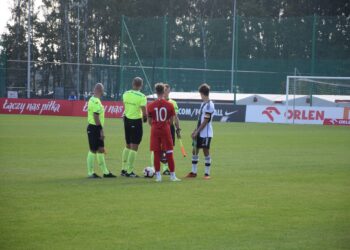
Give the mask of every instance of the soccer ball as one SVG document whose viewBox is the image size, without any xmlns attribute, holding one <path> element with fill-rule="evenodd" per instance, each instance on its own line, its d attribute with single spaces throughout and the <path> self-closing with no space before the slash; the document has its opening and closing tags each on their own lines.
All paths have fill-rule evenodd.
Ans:
<svg viewBox="0 0 350 250">
<path fill-rule="evenodd" d="M 155 173 L 155 171 L 153 167 L 146 167 L 143 172 L 144 173 L 144 177 L 147 178 L 153 178 L 153 177 Z"/>
</svg>

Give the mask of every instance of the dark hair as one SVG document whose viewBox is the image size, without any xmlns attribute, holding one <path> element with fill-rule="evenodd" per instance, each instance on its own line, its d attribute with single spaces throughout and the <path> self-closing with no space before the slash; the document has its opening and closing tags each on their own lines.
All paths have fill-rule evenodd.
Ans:
<svg viewBox="0 0 350 250">
<path fill-rule="evenodd" d="M 205 96 L 209 96 L 210 88 L 210 86 L 208 84 L 204 83 L 200 85 L 198 89 L 199 93 L 201 93 Z"/>
<path fill-rule="evenodd" d="M 137 87 L 141 87 L 143 83 L 143 79 L 140 77 L 135 77 L 133 80 L 132 85 L 133 83 L 133 86 Z"/>
<path fill-rule="evenodd" d="M 162 83 L 159 83 L 155 84 L 155 90 L 158 95 L 163 94 L 164 94 L 164 84 Z"/>
</svg>

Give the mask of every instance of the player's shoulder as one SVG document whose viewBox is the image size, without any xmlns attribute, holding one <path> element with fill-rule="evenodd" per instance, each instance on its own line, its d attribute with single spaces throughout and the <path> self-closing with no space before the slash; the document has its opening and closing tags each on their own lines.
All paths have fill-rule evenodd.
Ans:
<svg viewBox="0 0 350 250">
<path fill-rule="evenodd" d="M 158 100 L 154 100 L 150 102 L 147 104 L 148 109 L 149 108 L 154 107 L 156 105 L 157 101 Z"/>
<path fill-rule="evenodd" d="M 101 103 L 100 99 L 94 96 L 91 96 L 88 102 L 90 104 L 97 104 Z"/>
<path fill-rule="evenodd" d="M 173 102 L 172 104 L 169 100 L 166 107 L 169 112 L 174 113 L 172 112 L 176 113 L 175 108 L 175 106 Z"/>
<path fill-rule="evenodd" d="M 149 107 L 154 105 L 155 101 L 150 101 L 152 102 L 148 102 L 147 105 Z"/>
<path fill-rule="evenodd" d="M 177 103 L 176 100 L 170 98 L 167 100 L 171 103 L 176 104 Z"/>
<path fill-rule="evenodd" d="M 130 94 L 131 92 L 135 98 L 145 98 L 146 96 L 140 91 L 130 90 Z"/>
<path fill-rule="evenodd" d="M 173 99 L 169 99 L 169 102 L 171 102 L 175 108 L 177 105 L 177 101 Z"/>
<path fill-rule="evenodd" d="M 212 108 L 216 107 L 215 106 L 214 102 L 211 100 L 209 102 L 209 106 Z"/>
<path fill-rule="evenodd" d="M 171 99 L 168 100 L 164 99 L 162 100 L 165 104 L 166 105 L 169 107 L 173 107 L 174 105 L 172 101 L 171 100 Z"/>
<path fill-rule="evenodd" d="M 139 94 L 142 98 L 146 98 L 146 95 L 144 93 L 140 92 L 138 92 Z"/>
<path fill-rule="evenodd" d="M 129 91 L 125 91 L 122 96 L 122 100 L 126 100 L 124 99 L 127 98 L 129 95 Z"/>
<path fill-rule="evenodd" d="M 215 110 L 215 106 L 212 100 L 209 100 L 209 101 L 206 106 L 206 110 L 209 111 L 214 111 Z"/>
</svg>

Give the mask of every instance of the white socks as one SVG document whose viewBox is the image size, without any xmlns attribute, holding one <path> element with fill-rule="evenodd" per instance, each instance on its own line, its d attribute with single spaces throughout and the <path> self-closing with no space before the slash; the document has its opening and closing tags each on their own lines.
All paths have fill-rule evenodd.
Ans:
<svg viewBox="0 0 350 250">
<path fill-rule="evenodd" d="M 210 174 L 211 160 L 211 159 L 210 155 L 209 155 L 205 157 L 205 174 L 211 175 Z"/>
<path fill-rule="evenodd" d="M 193 155 L 192 158 L 192 173 L 198 174 L 197 173 L 197 167 L 199 159 L 198 155 Z M 211 160 L 211 156 L 209 155 L 205 157 L 205 174 L 211 175 L 210 174 Z"/>
<path fill-rule="evenodd" d="M 196 173 L 195 174 L 197 173 L 197 169 L 198 159 L 199 159 L 198 155 L 193 155 L 192 158 L 192 173 Z"/>
</svg>

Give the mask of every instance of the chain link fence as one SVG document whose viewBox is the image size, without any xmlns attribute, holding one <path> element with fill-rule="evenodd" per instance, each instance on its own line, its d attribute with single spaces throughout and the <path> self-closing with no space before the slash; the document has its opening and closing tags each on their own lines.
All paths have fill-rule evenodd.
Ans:
<svg viewBox="0 0 350 250">
<path fill-rule="evenodd" d="M 0 57 L 0 97 L 2 97 L 6 96 L 6 78 L 7 72 L 6 74 L 7 67 L 6 63 L 7 61 L 5 55 L 1 54 Z"/>
<path fill-rule="evenodd" d="M 106 99 L 120 99 L 121 93 L 130 87 L 131 79 L 138 75 L 145 79 L 144 93 L 150 93 L 154 82 L 169 82 L 175 91 L 195 91 L 200 83 L 205 82 L 209 83 L 214 91 L 244 93 L 267 93 L 276 94 L 285 93 L 286 75 L 293 75 L 297 71 L 304 75 L 333 76 L 350 76 L 350 21 L 345 17 L 329 17 L 307 16 L 308 17 L 269 18 L 237 17 L 235 21 L 236 29 L 234 37 L 234 61 L 232 57 L 233 37 L 232 31 L 233 21 L 228 19 L 218 19 L 204 20 L 192 17 L 175 18 L 169 17 L 139 18 L 122 17 L 118 60 L 112 61 L 101 58 L 92 58 L 88 64 L 59 62 L 31 62 L 31 98 L 52 98 L 63 99 L 76 94 L 81 100 L 89 95 L 95 82 L 103 82 L 106 88 Z M 0 95 L 5 96 L 8 90 L 16 90 L 20 98 L 26 96 L 27 72 L 27 61 L 23 60 L 9 60 L 2 55 L 0 65 Z M 232 62 L 234 66 L 233 82 L 231 78 Z"/>
</svg>

